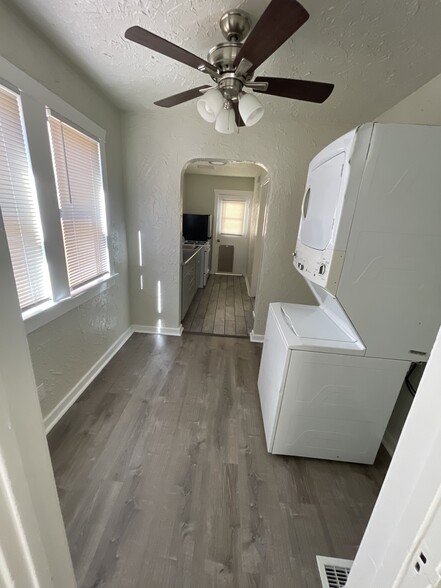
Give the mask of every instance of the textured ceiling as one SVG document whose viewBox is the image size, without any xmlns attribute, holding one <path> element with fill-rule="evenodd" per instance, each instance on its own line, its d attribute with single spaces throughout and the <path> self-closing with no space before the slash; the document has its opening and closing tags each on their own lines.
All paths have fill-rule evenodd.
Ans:
<svg viewBox="0 0 441 588">
<path fill-rule="evenodd" d="M 441 0 L 304 0 L 303 4 L 310 13 L 310 19 L 296 34 L 257 70 L 257 74 L 309 79 L 336 83 L 332 97 L 323 105 L 314 105 L 286 99 L 259 95 L 266 108 L 266 115 L 270 121 L 288 117 L 304 121 L 337 122 L 352 124 L 373 118 L 415 90 L 440 72 L 441 36 L 438 31 L 441 20 Z M 57 44 L 105 90 L 121 108 L 129 110 L 154 110 L 153 101 L 211 81 L 209 77 L 125 40 L 124 32 L 130 25 L 140 25 L 203 57 L 211 46 L 224 40 L 216 22 L 225 10 L 239 6 L 249 12 L 254 23 L 267 5 L 267 0 L 15 0 L 16 4 Z M 196 111 L 194 101 L 177 107 L 184 115 L 193 115 Z"/>
<path fill-rule="evenodd" d="M 236 177 L 257 177 L 265 174 L 264 168 L 254 164 L 243 162 L 227 162 L 223 165 L 210 165 L 209 160 L 196 160 L 188 164 L 184 172 L 188 174 L 225 176 Z"/>
</svg>

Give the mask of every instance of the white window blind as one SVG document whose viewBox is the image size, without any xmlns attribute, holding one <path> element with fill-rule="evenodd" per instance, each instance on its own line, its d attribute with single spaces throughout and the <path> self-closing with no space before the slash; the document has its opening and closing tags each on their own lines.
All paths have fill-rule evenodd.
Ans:
<svg viewBox="0 0 441 588">
<path fill-rule="evenodd" d="M 244 234 L 245 228 L 245 224 L 246 202 L 239 200 L 224 200 L 223 198 L 221 208 L 221 214 L 220 233 L 226 235 L 233 235 L 240 236 Z"/>
<path fill-rule="evenodd" d="M 26 310 L 51 298 L 51 291 L 46 261 L 37 200 L 27 147 L 19 95 L 0 85 L 0 203 L 21 309 Z"/>
<path fill-rule="evenodd" d="M 105 202 L 103 186 L 99 142 L 62 121 L 50 114 L 48 119 L 54 168 L 55 172 L 69 282 L 71 291 L 109 272 L 109 264 Z"/>
</svg>

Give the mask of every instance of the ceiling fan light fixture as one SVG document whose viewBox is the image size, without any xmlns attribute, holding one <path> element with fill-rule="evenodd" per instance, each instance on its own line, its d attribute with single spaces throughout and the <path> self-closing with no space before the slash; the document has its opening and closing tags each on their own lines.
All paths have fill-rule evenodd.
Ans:
<svg viewBox="0 0 441 588">
<path fill-rule="evenodd" d="M 223 108 L 218 115 L 216 119 L 215 130 L 223 134 L 232 134 L 237 132 L 237 127 L 235 119 L 235 111 L 231 108 L 227 109 Z"/>
<path fill-rule="evenodd" d="M 197 102 L 197 108 L 199 113 L 204 120 L 210 123 L 215 122 L 216 118 L 223 108 L 224 104 L 224 99 L 222 93 L 218 89 L 214 88 L 205 93 Z"/>
<path fill-rule="evenodd" d="M 253 126 L 255 124 L 261 119 L 264 113 L 264 108 L 258 99 L 254 95 L 246 93 L 243 93 L 239 100 L 239 112 L 242 119 L 247 127 Z"/>
</svg>

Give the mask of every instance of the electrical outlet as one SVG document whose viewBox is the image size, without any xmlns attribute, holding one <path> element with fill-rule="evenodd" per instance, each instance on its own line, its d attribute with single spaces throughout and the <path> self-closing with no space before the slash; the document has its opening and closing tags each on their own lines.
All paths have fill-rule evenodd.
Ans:
<svg viewBox="0 0 441 588">
<path fill-rule="evenodd" d="M 37 391 L 39 399 L 41 402 L 45 397 L 45 390 L 44 383 L 42 383 L 38 386 L 37 387 Z"/>
<path fill-rule="evenodd" d="M 414 556 L 399 586 L 401 588 L 441 588 L 441 509 L 438 505 L 430 520 L 425 525 L 425 531 L 414 552 Z"/>
</svg>

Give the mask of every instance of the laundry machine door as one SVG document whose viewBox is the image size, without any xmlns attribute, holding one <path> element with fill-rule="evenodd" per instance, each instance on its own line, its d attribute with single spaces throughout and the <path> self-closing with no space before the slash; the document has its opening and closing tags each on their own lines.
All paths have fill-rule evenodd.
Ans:
<svg viewBox="0 0 441 588">
<path fill-rule="evenodd" d="M 305 193 L 302 205 L 302 211 L 299 232 L 299 239 L 304 246 L 323 251 L 329 246 L 335 225 L 338 224 L 338 206 L 341 189 L 342 177 L 346 156 L 346 152 L 341 152 L 309 172 Z"/>
</svg>

